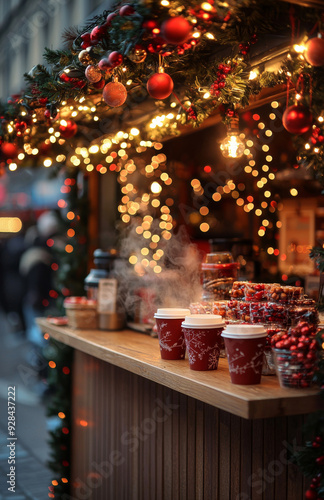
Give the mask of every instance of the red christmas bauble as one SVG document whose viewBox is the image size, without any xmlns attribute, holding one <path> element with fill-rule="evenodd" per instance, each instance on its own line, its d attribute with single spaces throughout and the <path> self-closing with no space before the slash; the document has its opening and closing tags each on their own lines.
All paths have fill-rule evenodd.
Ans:
<svg viewBox="0 0 324 500">
<path fill-rule="evenodd" d="M 322 466 L 323 464 L 324 466 L 324 455 L 319 457 L 317 459 L 316 457 L 316 462 L 317 464 Z"/>
<path fill-rule="evenodd" d="M 63 123 L 61 123 L 59 127 L 59 131 L 62 137 L 66 139 L 68 139 L 72 137 L 76 134 L 78 128 L 76 123 L 72 120 L 64 120 Z"/>
<path fill-rule="evenodd" d="M 109 69 L 110 70 L 111 70 L 111 66 L 107 58 L 104 58 L 99 61 L 98 66 L 100 70 L 105 71 Z"/>
<path fill-rule="evenodd" d="M 311 113 L 308 108 L 301 104 L 297 104 L 289 107 L 284 111 L 282 120 L 285 128 L 288 132 L 295 134 L 302 134 L 308 131 L 312 124 L 313 117 Z"/>
<path fill-rule="evenodd" d="M 111 22 L 117 15 L 117 13 L 115 12 L 111 12 L 113 13 L 108 14 L 105 24 L 106 27 L 110 26 Z"/>
<path fill-rule="evenodd" d="M 106 103 L 107 104 L 112 107 L 118 107 L 124 104 L 127 98 L 127 92 L 125 87 L 122 83 L 118 82 L 110 82 L 103 88 L 103 98 Z"/>
<path fill-rule="evenodd" d="M 89 42 L 85 42 L 85 41 L 81 43 L 81 48 L 84 50 L 92 46 L 93 45 Z"/>
<path fill-rule="evenodd" d="M 88 32 L 86 32 L 81 35 L 81 39 L 86 42 L 90 42 L 91 38 L 91 34 Z"/>
<path fill-rule="evenodd" d="M 106 30 L 106 26 L 96 26 L 91 32 L 90 36 L 90 40 L 92 44 L 94 44 L 98 42 L 102 39 L 105 34 Z"/>
<path fill-rule="evenodd" d="M 123 55 L 116 51 L 114 51 L 109 54 L 108 59 L 109 65 L 112 67 L 116 67 L 123 63 Z"/>
<path fill-rule="evenodd" d="M 133 14 L 134 14 L 135 11 L 133 6 L 128 4 L 125 4 L 120 8 L 119 13 L 120 16 L 129 16 Z"/>
<path fill-rule="evenodd" d="M 308 500 L 317 500 L 318 496 L 317 497 L 317 492 L 314 490 L 310 489 L 305 492 L 305 499 Z"/>
<path fill-rule="evenodd" d="M 149 79 L 147 83 L 147 89 L 150 96 L 156 99 L 164 99 L 168 97 L 171 93 L 173 89 L 174 84 L 172 78 L 168 74 L 164 73 L 154 73 Z"/>
<path fill-rule="evenodd" d="M 91 38 L 91 34 L 87 32 L 81 35 L 81 39 L 83 40 L 81 44 L 81 48 L 84 49 L 85 49 L 91 46 L 92 45 Z"/>
<path fill-rule="evenodd" d="M 322 38 L 311 38 L 306 44 L 306 49 L 304 55 L 305 58 L 307 62 L 313 66 L 320 66 L 324 65 L 324 39 Z"/>
<path fill-rule="evenodd" d="M 161 31 L 162 35 L 168 43 L 178 45 L 183 44 L 188 38 L 190 34 L 191 30 L 191 26 L 189 22 L 185 18 L 181 16 L 176 16 L 178 17 L 173 17 L 167 20 L 162 24 Z"/>
<path fill-rule="evenodd" d="M 12 159 L 16 157 L 18 153 L 18 150 L 16 144 L 7 142 L 3 142 L 1 145 L 1 151 L 5 158 L 10 159 L 8 158 Z"/>
</svg>

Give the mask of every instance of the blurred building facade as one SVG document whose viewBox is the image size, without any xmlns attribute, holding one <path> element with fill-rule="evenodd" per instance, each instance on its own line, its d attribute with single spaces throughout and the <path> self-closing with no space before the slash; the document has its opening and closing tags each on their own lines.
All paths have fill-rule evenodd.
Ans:
<svg viewBox="0 0 324 500">
<path fill-rule="evenodd" d="M 20 92 L 24 87 L 23 75 L 36 65 L 43 62 L 42 56 L 45 46 L 56 50 L 62 46 L 62 34 L 65 29 L 71 26 L 80 26 L 90 17 L 108 8 L 114 2 L 110 0 L 103 2 L 99 0 L 0 0 L 0 98 L 3 102 L 11 95 Z"/>
</svg>

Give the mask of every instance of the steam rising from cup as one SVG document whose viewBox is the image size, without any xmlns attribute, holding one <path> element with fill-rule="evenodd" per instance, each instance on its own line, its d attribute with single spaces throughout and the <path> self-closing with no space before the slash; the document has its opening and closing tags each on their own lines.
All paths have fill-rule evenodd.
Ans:
<svg viewBox="0 0 324 500">
<path fill-rule="evenodd" d="M 184 227 L 180 227 L 177 234 L 173 234 L 170 240 L 160 240 L 159 245 L 160 252 L 152 251 L 142 235 L 136 234 L 136 225 L 132 224 L 122 235 L 120 245 L 120 258 L 115 266 L 115 273 L 118 279 L 120 300 L 123 302 L 128 315 L 134 317 L 144 298 L 147 307 L 152 310 L 146 311 L 153 321 L 153 316 L 158 307 L 188 307 L 191 302 L 197 301 L 201 297 L 202 289 L 200 281 L 200 274 L 201 256 L 196 246 L 191 243 Z M 153 270 L 157 265 L 161 267 L 161 272 L 157 273 Z M 154 233 L 154 227 L 151 232 Z"/>
</svg>

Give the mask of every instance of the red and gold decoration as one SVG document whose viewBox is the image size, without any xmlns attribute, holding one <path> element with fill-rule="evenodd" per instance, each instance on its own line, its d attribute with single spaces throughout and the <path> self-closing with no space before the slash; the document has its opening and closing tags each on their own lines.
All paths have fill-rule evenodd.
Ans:
<svg viewBox="0 0 324 500">
<path fill-rule="evenodd" d="M 166 73 L 164 73 L 163 67 L 159 67 L 158 73 L 153 74 L 149 79 L 147 83 L 147 89 L 150 96 L 156 99 L 165 99 L 170 96 L 172 92 L 174 84 L 172 78 Z"/>
<path fill-rule="evenodd" d="M 308 63 L 315 67 L 319 67 L 324 65 L 324 39 L 321 37 L 316 37 L 309 40 L 306 45 L 305 52 L 305 58 Z"/>
<path fill-rule="evenodd" d="M 310 128 L 312 124 L 313 118 L 311 113 L 309 109 L 303 105 L 299 103 L 288 107 L 284 112 L 282 121 L 285 128 L 288 132 L 298 135 L 306 133 Z"/>
<path fill-rule="evenodd" d="M 256 67 L 248 70 L 249 58 L 254 56 L 254 45 L 259 52 L 259 35 L 286 29 L 292 19 L 288 5 L 281 4 L 274 9 L 272 2 L 248 0 L 235 6 L 217 5 L 211 2 L 186 1 L 180 6 L 166 2 L 148 4 L 135 0 L 127 4 L 121 4 L 91 20 L 82 30 L 75 29 L 75 38 L 70 50 L 45 50 L 46 66 L 37 65 L 26 76 L 27 85 L 26 92 L 3 108 L 2 114 L 14 131 L 14 136 L 5 123 L 1 128 L 1 136 L 10 142 L 30 132 L 34 142 L 39 135 L 43 141 L 49 120 L 56 119 L 61 108 L 66 108 L 61 118 L 66 120 L 71 118 L 78 122 L 82 115 L 88 114 L 88 124 L 83 122 L 83 131 L 91 127 L 91 113 L 99 120 L 104 114 L 104 106 L 100 106 L 98 99 L 102 89 L 104 101 L 112 108 L 122 107 L 129 95 L 128 105 L 136 107 L 140 93 L 146 85 L 147 95 L 157 100 L 164 100 L 170 114 L 176 101 L 180 103 L 178 123 L 184 125 L 199 126 L 211 113 L 220 112 L 226 122 L 229 117 L 223 110 L 244 108 L 252 97 L 266 87 L 289 83 L 296 87 L 301 75 L 305 81 L 302 103 L 296 109 L 289 106 L 284 116 L 285 128 L 295 135 L 304 135 L 312 114 L 315 124 L 324 106 L 322 85 L 323 41 L 320 36 L 313 37 L 314 26 L 319 26 L 319 10 L 297 6 L 294 10 L 294 19 L 305 32 L 306 46 L 292 46 L 279 71 L 269 72 Z M 299 141 L 297 158 L 300 163 L 311 165 L 319 179 L 324 181 L 324 144 Z M 24 119 L 18 119 L 22 105 L 34 110 L 30 124 Z M 230 48 L 231 55 L 224 59 L 221 54 L 224 45 Z M 71 101 L 81 103 L 78 107 L 70 106 L 70 117 L 67 111 Z M 96 102 L 83 107 L 81 99 Z M 64 144 L 56 138 L 64 156 Z M 259 24 L 254 20 L 259 17 L 266 21 Z M 155 70 L 160 66 L 164 66 L 164 73 Z M 97 110 L 90 113 L 85 111 L 93 108 Z M 176 125 L 171 133 L 178 133 Z M 254 16 L 249 16 L 252 5 Z M 80 65 L 87 67 L 84 72 Z"/>
<path fill-rule="evenodd" d="M 181 45 L 186 42 L 189 37 L 192 28 L 188 20 L 181 16 L 177 16 L 179 17 L 174 17 L 167 20 L 162 24 L 161 28 L 161 32 L 164 39 L 169 43 L 175 45 Z"/>
<path fill-rule="evenodd" d="M 97 67 L 92 65 L 88 65 L 85 71 L 85 75 L 87 79 L 90 83 L 96 83 L 100 81 L 102 77 L 102 75 L 100 69 Z"/>
<path fill-rule="evenodd" d="M 114 108 L 118 107 L 123 105 L 127 98 L 127 91 L 124 85 L 116 79 L 112 82 L 110 82 L 103 88 L 103 98 L 107 105 Z"/>
</svg>

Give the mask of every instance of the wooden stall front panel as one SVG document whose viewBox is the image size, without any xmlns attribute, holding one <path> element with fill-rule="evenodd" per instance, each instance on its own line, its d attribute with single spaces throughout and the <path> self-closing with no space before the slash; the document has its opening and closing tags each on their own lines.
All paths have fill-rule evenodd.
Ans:
<svg viewBox="0 0 324 500">
<path fill-rule="evenodd" d="M 303 477 L 298 470 L 287 462 L 290 444 L 294 443 L 295 436 L 301 442 L 302 416 L 279 417 L 268 419 L 247 420 L 223 411 L 84 353 L 76 351 L 74 365 L 73 411 L 72 498 L 79 499 L 108 500 L 303 500 L 305 488 Z"/>
</svg>

